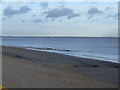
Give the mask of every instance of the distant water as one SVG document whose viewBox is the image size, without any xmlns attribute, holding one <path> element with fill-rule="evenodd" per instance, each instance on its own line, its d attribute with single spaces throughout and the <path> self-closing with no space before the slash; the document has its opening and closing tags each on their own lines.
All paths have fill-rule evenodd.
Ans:
<svg viewBox="0 0 120 90">
<path fill-rule="evenodd" d="M 2 45 L 5 46 L 12 46 L 23 47 L 29 49 L 42 51 L 53 52 L 60 53 L 64 54 L 69 55 L 80 57 L 90 58 L 95 59 L 109 61 L 114 62 L 118 62 L 118 38 L 90 38 L 70 37 L 3 37 L 2 40 Z"/>
</svg>

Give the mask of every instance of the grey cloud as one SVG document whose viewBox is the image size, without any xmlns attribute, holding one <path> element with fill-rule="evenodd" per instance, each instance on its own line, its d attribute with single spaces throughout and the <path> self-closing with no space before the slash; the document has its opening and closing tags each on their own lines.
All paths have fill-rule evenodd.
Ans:
<svg viewBox="0 0 120 90">
<path fill-rule="evenodd" d="M 47 12 L 46 11 L 47 16 L 45 17 L 50 18 L 55 18 L 65 16 L 69 16 L 67 15 L 73 14 L 73 10 L 72 9 L 61 7 L 63 8 L 57 9 L 59 8 L 50 10 Z"/>
<path fill-rule="evenodd" d="M 94 16 L 92 15 L 91 15 L 87 18 L 90 19 Z"/>
<path fill-rule="evenodd" d="M 98 19 L 94 19 L 92 20 L 93 22 L 98 21 Z"/>
<path fill-rule="evenodd" d="M 52 18 L 51 21 L 54 21 L 55 19 L 56 18 Z"/>
<path fill-rule="evenodd" d="M 117 14 L 112 17 L 118 17 L 118 14 Z"/>
<path fill-rule="evenodd" d="M 70 15 L 66 18 L 70 19 L 74 17 L 77 17 L 81 15 L 77 13 L 74 13 Z"/>
<path fill-rule="evenodd" d="M 96 7 L 92 7 L 94 8 L 90 8 L 88 11 L 87 15 L 89 15 L 88 19 L 90 19 L 96 14 L 103 14 L 103 11 L 100 10 Z"/>
<path fill-rule="evenodd" d="M 106 19 L 114 17 L 113 15 L 108 15 L 105 17 Z"/>
<path fill-rule="evenodd" d="M 62 22 L 64 20 L 59 20 L 59 22 Z"/>
<path fill-rule="evenodd" d="M 37 15 L 32 15 L 34 17 Z"/>
<path fill-rule="evenodd" d="M 89 10 L 87 14 L 93 15 L 94 14 L 99 14 L 104 12 L 95 7 L 94 7 L 90 9 Z"/>
<path fill-rule="evenodd" d="M 43 8 L 47 8 L 48 7 L 48 3 L 46 2 L 41 2 L 41 5 Z"/>
<path fill-rule="evenodd" d="M 33 20 L 33 22 L 38 23 L 42 22 L 42 19 L 35 19 L 37 20 Z"/>
<path fill-rule="evenodd" d="M 113 9 L 111 7 L 106 7 L 105 10 Z"/>
<path fill-rule="evenodd" d="M 27 21 L 23 20 L 21 22 L 23 23 Z"/>
<path fill-rule="evenodd" d="M 120 17 L 120 13 L 116 14 L 112 17 Z"/>
<path fill-rule="evenodd" d="M 109 15 L 104 18 L 115 18 L 120 16 L 120 14 L 116 14 L 114 15 Z"/>
<path fill-rule="evenodd" d="M 12 7 L 6 7 L 3 12 L 4 12 L 4 15 L 9 17 L 10 16 L 21 14 L 23 14 L 28 13 L 31 9 L 27 6 L 24 6 L 20 7 L 21 8 L 14 10 L 16 9 L 12 9 Z"/>
</svg>

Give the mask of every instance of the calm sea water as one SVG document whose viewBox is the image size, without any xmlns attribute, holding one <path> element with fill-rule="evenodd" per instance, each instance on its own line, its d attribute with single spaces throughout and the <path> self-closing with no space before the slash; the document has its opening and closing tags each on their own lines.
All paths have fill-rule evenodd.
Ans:
<svg viewBox="0 0 120 90">
<path fill-rule="evenodd" d="M 44 51 L 51 52 L 61 53 L 63 54 L 75 56 L 80 57 L 90 58 L 94 59 L 103 60 L 107 61 L 118 62 L 118 38 L 88 38 L 72 37 L 3 37 L 2 40 L 2 45 L 7 46 L 12 46 L 23 47 L 28 49 Z"/>
</svg>

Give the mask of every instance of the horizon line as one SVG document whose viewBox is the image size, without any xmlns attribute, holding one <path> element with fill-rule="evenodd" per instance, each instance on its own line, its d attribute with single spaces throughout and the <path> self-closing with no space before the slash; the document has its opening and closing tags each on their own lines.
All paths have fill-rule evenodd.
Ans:
<svg viewBox="0 0 120 90">
<path fill-rule="evenodd" d="M 1 37 L 92 37 L 90 36 L 0 36 Z M 110 37 L 115 37 L 113 36 L 100 36 L 103 37 L 107 37 L 105 38 Z M 116 38 L 119 37 L 118 35 Z M 95 37 L 97 36 L 92 36 Z M 98 35 L 98 37 L 99 37 L 99 36 Z"/>
</svg>

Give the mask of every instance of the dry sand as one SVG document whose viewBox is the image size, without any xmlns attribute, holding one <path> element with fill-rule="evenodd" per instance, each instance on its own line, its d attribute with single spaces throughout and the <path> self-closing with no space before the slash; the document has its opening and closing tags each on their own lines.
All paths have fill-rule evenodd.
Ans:
<svg viewBox="0 0 120 90">
<path fill-rule="evenodd" d="M 103 61 L 94 60 L 82 58 L 79 58 L 65 55 L 53 53 L 44 52 L 29 50 L 24 49 L 20 48 L 10 47 L 3 47 L 2 55 L 3 57 L 2 61 L 3 63 L 3 86 L 9 88 L 117 88 L 118 86 L 118 68 L 117 64 Z"/>
</svg>

